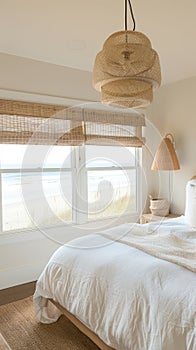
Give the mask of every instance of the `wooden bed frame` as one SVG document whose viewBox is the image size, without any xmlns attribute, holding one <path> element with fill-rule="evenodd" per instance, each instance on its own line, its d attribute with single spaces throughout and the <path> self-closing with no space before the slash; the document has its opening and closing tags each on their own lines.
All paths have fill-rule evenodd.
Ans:
<svg viewBox="0 0 196 350">
<path fill-rule="evenodd" d="M 55 305 L 66 317 L 68 319 L 84 334 L 93 342 L 102 350 L 114 350 L 114 348 L 112 348 L 104 343 L 99 337 L 86 326 L 73 315 L 58 303 L 56 302 L 52 299 L 48 299 L 48 301 Z"/>
</svg>

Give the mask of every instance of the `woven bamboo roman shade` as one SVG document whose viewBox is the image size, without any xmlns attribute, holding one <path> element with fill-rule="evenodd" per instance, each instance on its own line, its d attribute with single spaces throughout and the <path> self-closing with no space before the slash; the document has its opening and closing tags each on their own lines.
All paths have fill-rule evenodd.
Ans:
<svg viewBox="0 0 196 350">
<path fill-rule="evenodd" d="M 104 111 L 90 110 L 86 109 L 84 112 L 85 138 L 85 143 L 89 145 L 97 145 L 95 144 L 104 145 L 124 146 L 129 147 L 142 147 L 146 140 L 142 137 L 142 126 L 145 126 L 145 119 L 143 115 L 133 115 L 129 113 L 115 112 L 108 112 Z"/>
<path fill-rule="evenodd" d="M 28 143 L 36 145 L 79 145 L 83 143 L 84 138 L 83 133 L 82 118 L 81 111 L 74 109 L 61 106 L 14 101 L 4 100 L 0 100 L 0 143 L 13 144 L 26 144 Z"/>
<path fill-rule="evenodd" d="M 85 108 L 77 108 L 25 102 L 5 100 L 0 100 L 0 144 L 22 144 L 45 145 L 68 145 L 72 146 L 85 144 L 94 145 L 109 145 L 137 147 L 141 147 L 145 141 L 142 137 L 142 127 L 146 125 L 144 116 L 139 114 L 123 113 Z"/>
</svg>

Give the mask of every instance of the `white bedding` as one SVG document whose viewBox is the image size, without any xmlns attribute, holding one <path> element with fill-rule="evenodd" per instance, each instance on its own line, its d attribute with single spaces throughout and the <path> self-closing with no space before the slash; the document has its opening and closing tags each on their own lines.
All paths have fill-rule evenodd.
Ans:
<svg viewBox="0 0 196 350">
<path fill-rule="evenodd" d="M 106 230 L 104 236 L 99 234 L 83 237 L 70 242 L 57 250 L 50 260 L 38 281 L 34 298 L 34 302 L 37 318 L 40 322 L 49 323 L 56 321 L 62 313 L 50 303 L 46 305 L 46 299 L 51 298 L 58 302 L 90 328 L 107 344 L 117 350 L 196 350 L 196 274 L 182 266 L 157 258 L 129 245 L 113 241 L 106 236 Z M 170 232 L 182 239 L 196 244 L 196 231 L 185 225 L 184 216 L 180 218 L 164 221 L 161 225 L 154 223 L 139 226 L 141 230 L 149 235 L 156 230 L 162 234 Z M 131 224 L 125 224 L 108 231 L 121 236 L 131 228 Z"/>
</svg>

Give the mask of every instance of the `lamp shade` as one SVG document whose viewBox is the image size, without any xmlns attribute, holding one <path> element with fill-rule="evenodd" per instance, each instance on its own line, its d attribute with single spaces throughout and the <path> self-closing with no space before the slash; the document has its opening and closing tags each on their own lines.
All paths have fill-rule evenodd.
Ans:
<svg viewBox="0 0 196 350">
<path fill-rule="evenodd" d="M 147 36 L 140 32 L 126 30 L 113 33 L 105 42 L 102 51 L 97 54 L 94 65 L 93 74 L 93 85 L 96 90 L 101 92 L 101 101 L 106 104 L 113 106 L 128 108 L 146 107 L 153 100 L 153 90 L 160 86 L 161 80 L 161 74 L 159 58 L 155 50 L 152 49 L 151 43 Z"/>
<path fill-rule="evenodd" d="M 174 139 L 172 135 L 171 134 L 167 134 L 163 139 L 155 155 L 155 156 L 151 169 L 154 170 L 179 170 L 180 168 L 179 162 L 174 148 Z"/>
</svg>

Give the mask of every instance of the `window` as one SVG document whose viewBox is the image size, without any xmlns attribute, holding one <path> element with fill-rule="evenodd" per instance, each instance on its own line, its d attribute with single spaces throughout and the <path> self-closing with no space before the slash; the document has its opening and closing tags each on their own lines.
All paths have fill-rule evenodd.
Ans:
<svg viewBox="0 0 196 350">
<path fill-rule="evenodd" d="M 141 147 L 146 143 L 141 130 L 145 125 L 145 116 L 141 112 L 121 110 L 110 108 L 105 109 L 101 106 L 90 106 L 89 104 L 77 107 L 73 107 L 0 99 L 0 232 L 17 231 L 63 224 L 81 224 L 89 221 L 125 215 L 138 214 L 140 207 L 141 188 L 140 183 L 140 165 Z"/>
<path fill-rule="evenodd" d="M 132 213 L 137 211 L 137 198 L 136 183 L 137 171 L 136 152 L 136 148 L 101 146 L 86 146 L 87 177 L 88 191 L 88 218 L 91 219 L 114 216 L 119 216 L 125 214 Z"/>
<path fill-rule="evenodd" d="M 36 226 L 47 226 L 57 224 L 61 220 L 68 222 L 72 222 L 72 180 L 70 154 L 71 154 L 71 147 L 55 146 L 52 149 L 46 146 L 31 146 L 27 151 L 27 146 L 23 145 L 0 145 L 1 167 L 1 219 L 2 231 L 6 231 L 32 228 Z M 46 155 L 44 165 L 40 167 L 42 155 Z"/>
<path fill-rule="evenodd" d="M 1 217 L 1 231 L 6 231 L 26 229 L 56 225 L 64 223 L 82 223 L 92 220 L 123 215 L 130 215 L 138 211 L 139 195 L 138 189 L 139 169 L 139 158 L 140 152 L 139 148 L 104 146 L 52 146 L 0 145 L 1 175 L 0 181 L 1 187 Z"/>
</svg>

